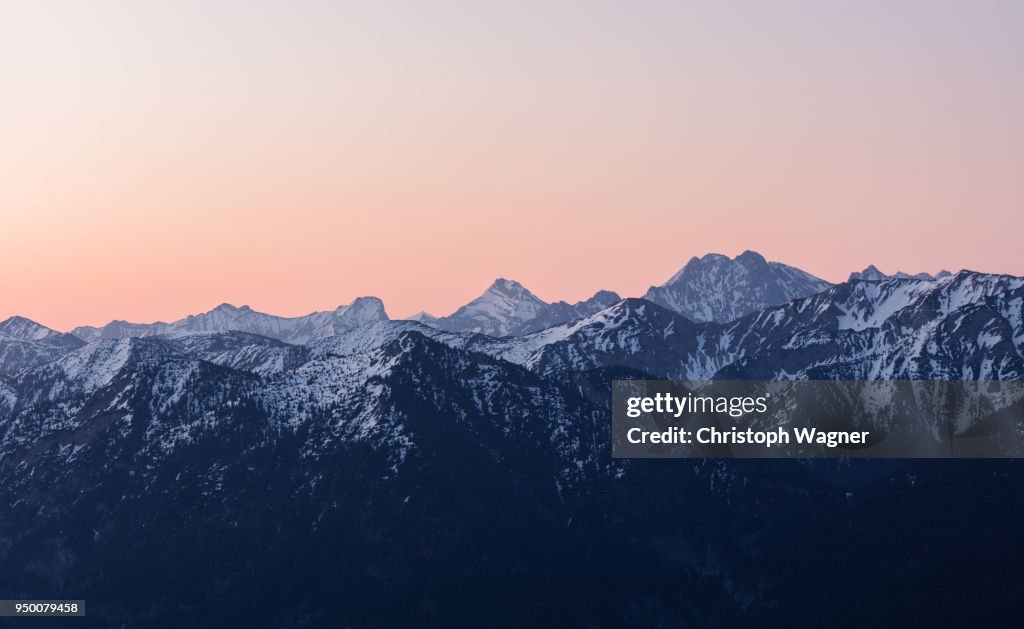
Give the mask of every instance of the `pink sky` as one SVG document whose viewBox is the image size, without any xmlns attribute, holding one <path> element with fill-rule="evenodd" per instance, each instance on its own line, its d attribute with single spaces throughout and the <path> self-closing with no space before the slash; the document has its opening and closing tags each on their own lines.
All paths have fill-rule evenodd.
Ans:
<svg viewBox="0 0 1024 629">
<path fill-rule="evenodd" d="M 59 329 L 119 320 L 173 320 L 227 301 L 286 316 L 333 308 L 360 295 L 379 295 L 393 317 L 425 310 L 444 315 L 479 294 L 496 276 L 517 279 L 544 299 L 577 300 L 603 288 L 634 296 L 665 280 L 693 255 L 751 249 L 837 282 L 872 262 L 886 271 L 977 270 L 1023 274 L 1024 160 L 1023 2 L 768 3 L 445 2 L 358 9 L 334 3 L 182 3 L 70 2 L 8 3 L 0 9 L 0 320 L 17 313 Z"/>
</svg>

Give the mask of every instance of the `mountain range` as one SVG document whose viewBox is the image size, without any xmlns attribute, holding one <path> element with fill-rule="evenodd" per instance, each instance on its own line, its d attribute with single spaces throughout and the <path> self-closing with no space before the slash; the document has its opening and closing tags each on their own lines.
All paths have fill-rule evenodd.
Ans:
<svg viewBox="0 0 1024 629">
<path fill-rule="evenodd" d="M 260 407 L 277 431 L 304 425 L 327 412 L 349 434 L 360 434 L 381 422 L 372 393 L 396 361 L 408 360 L 407 350 L 422 346 L 449 353 L 460 364 L 517 371 L 553 384 L 577 381 L 581 374 L 626 372 L 652 379 L 1024 380 L 1024 278 L 964 271 L 938 279 L 900 279 L 849 282 L 727 322 L 697 322 L 645 299 L 624 299 L 575 319 L 526 334 L 504 337 L 446 330 L 415 321 L 389 321 L 376 301 L 363 300 L 326 317 L 330 333 L 317 333 L 307 317 L 289 328 L 248 309 L 223 308 L 154 330 L 146 335 L 85 341 L 16 318 L 0 324 L 5 371 L 0 377 L 0 452 L 81 426 L 91 426 L 98 414 L 108 417 L 126 413 L 126 391 L 109 398 L 113 382 L 134 378 L 139 369 L 158 371 L 157 383 L 144 390 L 150 410 L 173 407 L 193 387 L 191 380 L 226 377 L 233 384 L 218 404 L 252 403 Z M 232 330 L 210 330 L 213 323 L 247 318 L 274 324 L 266 328 L 275 336 Z M 498 377 L 473 393 L 478 405 L 501 393 L 503 380 Z M 599 409 L 607 403 L 605 388 L 597 386 L 588 402 Z M 413 448 L 414 441 L 397 428 L 389 439 Z M 312 339 L 302 345 L 279 340 L 283 334 Z M 570 432 L 567 426 L 550 426 L 557 435 Z M 362 326 L 345 317 L 356 313 Z M 199 407 L 202 417 L 213 411 Z"/>
<path fill-rule="evenodd" d="M 892 275 L 888 275 L 879 270 L 875 265 L 870 265 L 862 271 L 851 273 L 847 281 L 861 280 L 870 281 L 879 281 L 892 278 L 901 279 L 941 279 L 952 274 L 945 269 L 934 275 L 924 272 L 914 274 L 910 274 L 900 271 Z"/>
<path fill-rule="evenodd" d="M 376 321 L 388 319 L 383 303 L 377 297 L 361 297 L 346 305 L 340 306 L 333 311 L 317 312 L 305 316 L 290 318 L 276 316 L 255 311 L 248 306 L 238 307 L 225 303 L 206 313 L 190 316 L 172 323 L 139 324 L 122 321 L 114 321 L 100 328 L 86 326 L 75 328 L 72 334 L 88 342 L 103 339 L 118 339 L 161 335 L 175 337 L 205 332 L 237 330 L 257 334 L 293 344 L 302 344 Z"/>
<path fill-rule="evenodd" d="M 19 317 L 0 322 L 0 502 L 0 578 L 8 598 L 85 597 L 93 626 L 392 626 L 413 624 L 523 626 L 699 626 L 772 625 L 797 615 L 852 627 L 880 614 L 905 624 L 992 619 L 998 597 L 1020 597 L 1010 575 L 1024 557 L 1014 519 L 1024 467 L 1014 463 L 822 462 L 631 461 L 610 458 L 610 382 L 614 379 L 851 379 L 1024 380 L 1024 278 L 966 271 L 934 278 L 870 277 L 833 285 L 750 253 L 695 259 L 647 300 L 600 293 L 585 302 L 547 304 L 513 281 L 502 280 L 448 318 L 390 321 L 379 300 L 365 297 L 334 311 L 286 319 L 227 305 L 177 322 L 140 325 L 121 322 L 64 335 Z M 911 580 L 938 592 L 932 607 L 894 601 L 890 593 Z M 921 548 L 943 548 L 942 562 L 957 566 L 957 580 L 922 558 Z M 853 590 L 834 588 L 834 566 L 841 565 Z M 709 292 L 705 308 L 694 295 L 698 286 Z M 258 597 L 281 601 L 256 610 Z"/>
<path fill-rule="evenodd" d="M 768 262 L 757 252 L 747 251 L 733 259 L 715 253 L 692 259 L 663 285 L 650 287 L 644 298 L 698 322 L 710 321 L 724 323 L 756 311 L 820 292 L 832 285 L 799 269 L 777 262 Z M 377 297 L 361 297 L 332 311 L 318 312 L 298 317 L 281 317 L 225 303 L 209 311 L 169 323 L 159 322 L 142 324 L 117 320 L 101 327 L 79 326 L 70 334 L 83 341 L 154 336 L 182 336 L 203 332 L 232 330 L 257 334 L 292 344 L 304 344 L 370 323 L 389 319 L 382 302 Z M 517 336 L 541 330 L 593 314 L 619 301 L 621 297 L 613 291 L 599 291 L 590 298 L 576 303 L 543 301 L 517 282 L 500 277 L 485 292 L 450 315 L 438 318 L 423 311 L 410 319 L 444 331 L 478 333 L 493 336 Z M 882 280 L 889 278 L 872 265 L 862 272 L 852 273 L 850 279 Z M 927 274 L 909 275 L 897 272 L 894 278 L 935 279 Z M 6 335 L 8 343 L 14 337 L 26 342 L 41 341 L 12 333 Z M 24 318 L 14 317 L 8 322 L 11 327 Z M 65 335 L 60 343 L 75 342 Z M 55 337 L 42 343 L 48 346 L 56 341 Z M 936 277 L 942 278 L 950 274 L 944 271 Z"/>
</svg>

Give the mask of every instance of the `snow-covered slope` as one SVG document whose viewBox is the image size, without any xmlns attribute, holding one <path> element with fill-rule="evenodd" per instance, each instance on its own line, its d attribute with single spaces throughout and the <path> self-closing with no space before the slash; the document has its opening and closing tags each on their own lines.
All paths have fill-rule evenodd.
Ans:
<svg viewBox="0 0 1024 629">
<path fill-rule="evenodd" d="M 2 417 L 10 412 L 14 407 L 17 401 L 17 395 L 12 386 L 1 377 L 0 378 L 0 417 Z"/>
<path fill-rule="evenodd" d="M 1021 305 L 1024 298 L 1024 279 L 1007 276 L 964 272 L 934 280 L 900 279 L 846 282 L 817 295 L 752 314 L 725 327 L 723 336 L 729 338 L 734 362 L 718 376 L 766 379 L 797 377 L 819 379 L 1024 379 L 1024 330 L 1021 326 Z"/>
<path fill-rule="evenodd" d="M 755 311 L 820 292 L 828 287 L 829 283 L 799 269 L 777 262 L 768 262 L 757 252 L 747 251 L 733 259 L 719 254 L 708 254 L 701 258 L 694 257 L 678 272 L 663 285 L 650 287 L 644 298 L 677 312 L 694 321 L 728 322 Z"/>
<path fill-rule="evenodd" d="M 564 458 L 560 465 L 563 481 L 579 474 L 584 450 L 588 467 L 596 464 L 596 454 L 580 431 L 591 431 L 592 409 L 579 398 L 569 404 L 559 383 L 548 382 L 518 366 L 477 353 L 463 351 L 401 327 L 419 325 L 411 322 L 375 323 L 381 332 L 369 348 L 341 355 L 303 348 L 237 332 L 199 335 L 96 341 L 49 364 L 26 371 L 10 383 L 0 380 L 0 462 L 5 448 L 19 447 L 38 439 L 87 440 L 87 447 L 104 451 L 117 441 L 136 449 L 131 456 L 164 456 L 204 435 L 217 434 L 216 440 L 230 440 L 236 418 L 247 417 L 253 430 L 300 435 L 302 456 L 317 456 L 347 444 L 362 443 L 382 452 L 391 465 L 400 465 L 424 431 L 449 431 L 463 421 L 467 430 L 499 430 L 495 435 L 541 441 Z M 431 421 L 438 412 L 446 412 L 447 429 Z M 106 433 L 102 439 L 89 439 L 93 432 Z M 471 426 L 485 416 L 488 426 Z M 142 426 L 143 434 L 128 438 Z"/>
<path fill-rule="evenodd" d="M 182 357 L 181 352 L 165 339 L 160 338 L 146 339 L 131 338 L 116 340 L 107 339 L 88 344 L 76 350 L 67 353 L 53 361 L 21 372 L 12 380 L 21 404 L 49 402 L 90 395 L 109 384 L 121 370 L 131 363 L 137 363 L 150 359 Z"/>
<path fill-rule="evenodd" d="M 728 363 L 727 355 L 709 337 L 717 338 L 720 327 L 714 324 L 696 323 L 672 311 L 642 299 L 626 299 L 585 318 L 520 337 L 470 344 L 472 349 L 518 364 L 548 375 L 564 375 L 600 368 L 623 368 L 647 373 L 659 378 L 699 379 L 707 376 Z"/>
<path fill-rule="evenodd" d="M 456 348 L 464 348 L 476 338 L 490 339 L 477 334 L 448 332 L 411 320 L 391 320 L 379 322 L 356 328 L 311 342 L 308 346 L 311 356 L 318 358 L 329 356 L 346 356 L 368 352 L 396 340 L 406 332 L 416 332 Z"/>
<path fill-rule="evenodd" d="M 309 360 L 310 352 L 306 346 L 289 344 L 271 338 L 243 332 L 242 331 L 200 333 L 170 338 L 170 345 L 186 355 L 193 356 L 220 366 L 224 366 L 262 376 L 277 374 L 297 367 Z"/>
<path fill-rule="evenodd" d="M 247 332 L 294 344 L 303 344 L 363 325 L 388 319 L 382 302 L 377 297 L 360 297 L 348 305 L 341 306 L 333 311 L 316 312 L 305 316 L 289 318 L 258 312 L 247 306 L 238 307 L 228 304 L 223 304 L 206 313 L 190 316 L 172 323 L 139 324 L 115 321 L 101 328 L 89 327 L 77 327 L 72 333 L 87 341 L 163 335 L 177 337 L 200 333 L 235 331 Z"/>
</svg>

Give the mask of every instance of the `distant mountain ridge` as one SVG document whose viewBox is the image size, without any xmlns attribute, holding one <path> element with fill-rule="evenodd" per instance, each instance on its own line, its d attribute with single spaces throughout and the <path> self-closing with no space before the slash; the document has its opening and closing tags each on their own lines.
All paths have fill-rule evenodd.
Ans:
<svg viewBox="0 0 1024 629">
<path fill-rule="evenodd" d="M 359 297 L 350 304 L 341 306 L 333 311 L 324 311 L 298 317 L 281 317 L 255 311 L 247 306 L 238 307 L 225 303 L 206 313 L 190 316 L 172 323 L 141 324 L 116 321 L 99 328 L 86 326 L 73 329 L 72 334 L 88 342 L 103 339 L 117 339 L 163 335 L 174 337 L 207 332 L 241 331 L 256 334 L 292 344 L 303 344 L 363 325 L 389 318 L 380 299 L 373 297 Z"/>
<path fill-rule="evenodd" d="M 880 281 L 892 278 L 899 279 L 941 279 L 953 275 L 949 271 L 943 270 L 934 275 L 924 272 L 914 274 L 910 274 L 900 271 L 890 275 L 884 273 L 872 264 L 860 272 L 852 272 L 847 281 L 861 280 L 868 281 Z"/>
<path fill-rule="evenodd" d="M 694 257 L 678 272 L 663 285 L 650 287 L 644 298 L 698 322 L 711 321 L 721 323 L 731 321 L 755 311 L 820 292 L 832 285 L 828 282 L 799 269 L 777 262 L 769 262 L 759 254 L 749 250 L 732 259 L 720 254 L 708 254 L 700 258 Z"/>
<path fill-rule="evenodd" d="M 157 336 L 181 337 L 197 334 L 233 331 L 263 336 L 298 346 L 363 326 L 390 320 L 381 301 L 375 297 L 361 297 L 332 311 L 317 312 L 297 317 L 281 317 L 225 303 L 205 313 L 189 316 L 175 322 L 135 323 L 117 320 L 100 327 L 82 326 L 65 335 L 21 317 L 13 317 L 5 323 L 8 332 L 0 331 L 0 360 L 6 355 L 6 366 L 0 361 L 0 370 L 8 371 L 47 360 L 76 343 L 73 338 L 89 341 Z M 661 286 L 651 286 L 643 298 L 697 322 L 728 323 L 753 312 L 812 295 L 831 287 L 830 283 L 797 268 L 777 262 L 770 262 L 755 251 L 746 251 L 734 258 L 712 253 L 693 258 Z M 408 319 L 450 333 L 474 333 L 495 337 L 522 336 L 587 317 L 621 300 L 617 293 L 603 290 L 577 303 L 543 301 L 514 279 L 498 278 L 481 295 L 447 316 L 438 317 L 422 311 Z M 950 277 L 949 272 L 887 275 L 871 264 L 864 271 L 851 273 L 849 281 L 883 281 L 887 279 L 932 279 Z M 13 341 L 15 329 L 21 330 Z"/>
</svg>

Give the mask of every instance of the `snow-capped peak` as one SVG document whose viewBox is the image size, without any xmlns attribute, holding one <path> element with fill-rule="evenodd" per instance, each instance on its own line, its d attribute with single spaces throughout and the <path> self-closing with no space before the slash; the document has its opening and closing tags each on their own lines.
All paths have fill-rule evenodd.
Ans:
<svg viewBox="0 0 1024 629">
<path fill-rule="evenodd" d="M 435 321 L 443 329 L 462 332 L 473 332 L 497 336 L 504 336 L 515 333 L 524 323 L 534 320 L 544 311 L 548 304 L 534 295 L 518 282 L 500 277 L 492 283 L 484 293 L 449 316 Z"/>
<path fill-rule="evenodd" d="M 516 281 L 503 278 L 498 278 L 492 284 L 476 301 L 491 301 L 489 302 L 501 301 L 510 299 L 543 304 L 544 302 L 534 295 L 521 284 Z"/>
<path fill-rule="evenodd" d="M 47 327 L 37 323 L 27 318 L 19 316 L 13 316 L 1 322 L 0 323 L 0 335 L 4 335 L 23 340 L 36 341 L 60 335 L 60 333 Z"/>
<path fill-rule="evenodd" d="M 357 297 L 351 304 L 339 306 L 334 313 L 352 327 L 368 324 L 389 319 L 382 302 L 379 298 L 371 296 Z"/>
<path fill-rule="evenodd" d="M 58 332 L 24 317 L 14 316 L 0 322 L 0 374 L 11 374 L 26 368 L 47 362 L 84 344 L 82 340 L 70 334 Z"/>
</svg>

